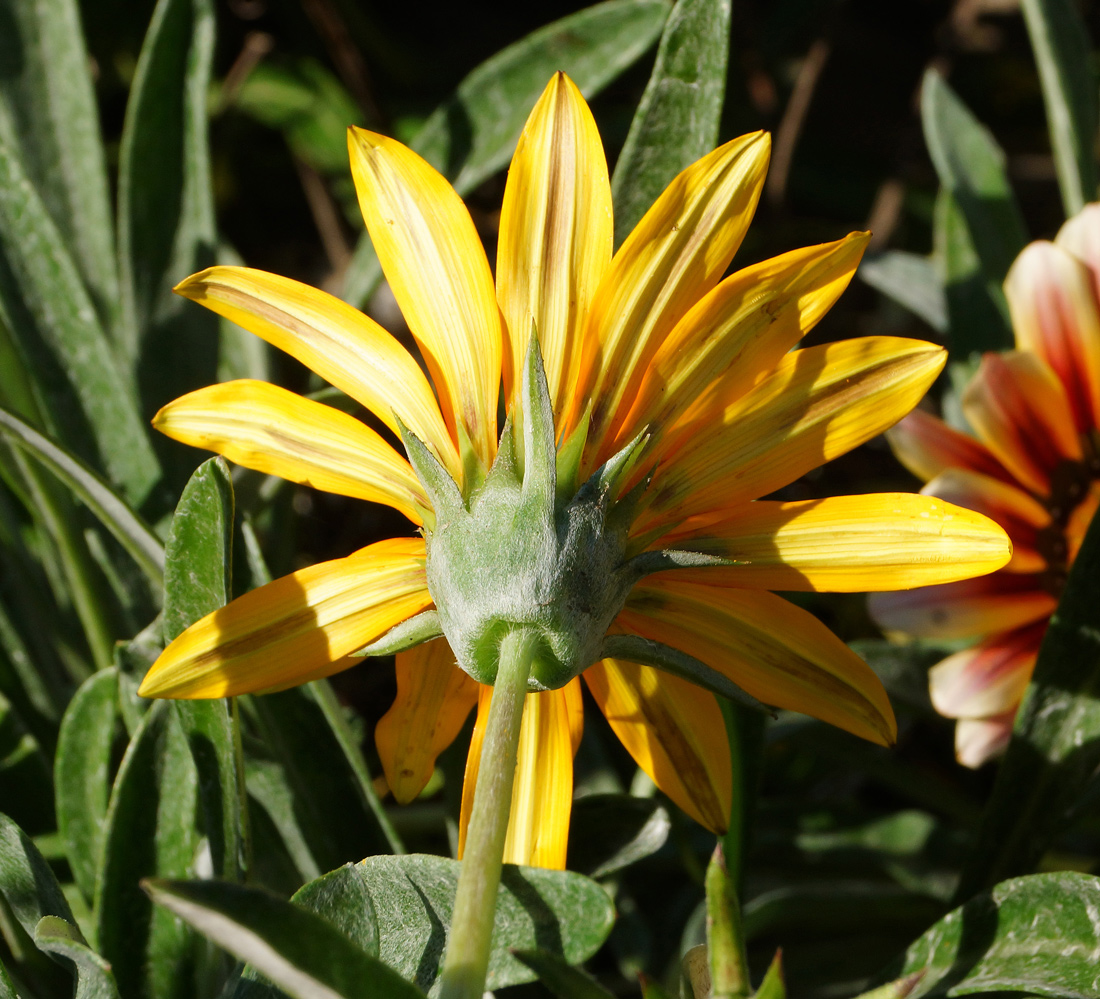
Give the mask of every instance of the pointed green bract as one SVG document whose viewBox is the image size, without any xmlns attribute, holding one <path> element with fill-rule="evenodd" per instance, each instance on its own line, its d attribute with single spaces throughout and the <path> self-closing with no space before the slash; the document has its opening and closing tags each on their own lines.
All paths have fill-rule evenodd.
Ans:
<svg viewBox="0 0 1100 999">
<path fill-rule="evenodd" d="M 356 656 L 384 656 L 393 655 L 443 635 L 438 612 L 434 608 L 422 612 L 394 627 L 381 638 L 352 654 Z"/>
</svg>

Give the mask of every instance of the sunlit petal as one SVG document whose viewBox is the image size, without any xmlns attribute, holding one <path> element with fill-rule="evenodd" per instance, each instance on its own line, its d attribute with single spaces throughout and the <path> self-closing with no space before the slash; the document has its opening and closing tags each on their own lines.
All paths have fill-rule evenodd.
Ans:
<svg viewBox="0 0 1100 999">
<path fill-rule="evenodd" d="M 938 500 L 902 493 L 834 497 L 811 501 L 785 502 L 757 501 L 743 505 L 734 516 L 686 535 L 683 528 L 662 539 L 662 547 L 684 548 L 734 560 L 734 565 L 675 571 L 676 577 L 710 585 L 753 587 L 775 590 L 811 590 L 855 592 L 897 589 L 958 580 L 1001 568 L 1010 556 L 1011 546 L 1003 530 L 988 518 Z"/>
<path fill-rule="evenodd" d="M 961 719 L 956 723 L 955 740 L 956 758 L 960 764 L 975 769 L 1002 754 L 1010 742 L 1016 711 L 1012 710 L 1002 715 L 986 718 L 969 718 Z"/>
<path fill-rule="evenodd" d="M 684 680 L 631 662 L 607 659 L 588 668 L 582 676 L 613 731 L 637 763 L 666 795 L 700 824 L 718 834 L 728 827 L 732 788 L 729 749 L 723 717 L 713 695 Z"/>
<path fill-rule="evenodd" d="M 167 647 L 146 675 L 139 692 L 142 697 L 215 698 L 291 686 L 326 675 L 354 664 L 343 657 L 377 639 L 392 627 L 431 605 L 426 583 L 423 539 L 388 539 L 369 546 L 351 556 L 302 569 L 248 593 L 192 625 Z"/>
<path fill-rule="evenodd" d="M 291 355 L 371 411 L 396 433 L 398 418 L 432 448 L 452 474 L 458 474 L 461 467 L 455 445 L 445 425 L 432 389 L 416 361 L 396 339 L 367 316 L 331 295 L 304 284 L 262 271 L 240 267 L 215 266 L 184 280 L 174 291 L 215 311 Z"/>
<path fill-rule="evenodd" d="M 1082 455 L 1069 405 L 1063 387 L 1047 364 L 1035 354 L 1017 351 L 1000 354 L 987 353 L 963 394 L 963 410 L 968 420 L 987 447 L 1023 485 L 1040 495 L 1048 495 L 1051 485 L 1051 473 L 1061 460 L 1080 460 Z"/>
<path fill-rule="evenodd" d="M 893 427 L 886 431 L 886 435 L 897 458 L 905 467 L 920 479 L 927 481 L 949 468 L 956 468 L 972 471 L 1004 481 L 1015 481 L 1013 477 L 983 444 L 971 437 L 956 430 L 936 417 L 919 409 L 915 409 Z"/>
<path fill-rule="evenodd" d="M 390 505 L 419 525 L 431 506 L 406 459 L 369 427 L 349 415 L 270 384 L 252 380 L 239 380 L 210 386 L 188 394 L 163 407 L 155 416 L 152 424 L 164 434 L 183 443 L 212 450 L 245 467 L 323 490 Z"/>
<path fill-rule="evenodd" d="M 933 705 L 940 714 L 950 718 L 985 717 L 1004 714 L 1016 709 L 1030 679 L 1038 654 L 1039 646 L 1047 625 L 1043 622 L 1004 634 L 950 656 L 931 668 L 929 672 L 929 689 Z"/>
<path fill-rule="evenodd" d="M 871 669 L 814 616 L 770 592 L 753 589 L 720 588 L 681 580 L 670 574 L 649 579 L 635 587 L 616 622 L 624 629 L 684 651 L 722 673 L 763 703 L 805 713 L 879 744 L 892 744 L 897 733 L 893 713 L 882 685 Z"/>
<path fill-rule="evenodd" d="M 375 742 L 389 787 L 398 802 L 404 804 L 416 798 L 432 776 L 436 758 L 457 736 L 477 701 L 479 684 L 458 667 L 446 639 L 439 638 L 396 655 L 397 694 L 393 705 L 378 722 L 375 731 Z"/>
<path fill-rule="evenodd" d="M 348 143 L 353 178 L 367 229 L 395 298 L 425 358 L 450 427 L 461 423 L 482 460 L 488 464 L 496 450 L 496 417 L 502 353 L 502 329 L 491 273 L 480 239 L 464 204 L 445 179 L 419 156 L 400 143 L 385 136 L 354 127 L 349 130 Z"/>
<path fill-rule="evenodd" d="M 511 162 L 501 211 L 497 263 L 497 294 L 508 333 L 505 380 L 509 394 L 524 361 L 532 323 L 537 327 L 554 413 L 559 418 L 574 386 L 581 353 L 581 341 L 593 296 L 612 258 L 613 228 L 610 184 L 602 145 L 593 117 L 578 89 L 560 72 L 550 82 L 530 116 Z"/>
<path fill-rule="evenodd" d="M 1022 627 L 1048 617 L 1057 605 L 1056 599 L 1040 586 L 1038 577 L 1002 572 L 972 580 L 899 592 L 870 594 L 868 605 L 872 616 L 882 628 L 902 632 L 912 636 L 948 639 L 973 637 Z"/>
</svg>

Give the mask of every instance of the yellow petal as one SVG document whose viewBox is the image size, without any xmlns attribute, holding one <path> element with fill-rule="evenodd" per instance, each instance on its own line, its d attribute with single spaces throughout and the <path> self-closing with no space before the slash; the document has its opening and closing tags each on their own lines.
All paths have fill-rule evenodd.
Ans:
<svg viewBox="0 0 1100 999">
<path fill-rule="evenodd" d="M 578 725 L 582 710 L 579 680 L 574 679 L 563 688 L 526 695 L 521 727 L 510 817 L 504 852 L 504 862 L 558 869 L 565 867 L 573 784 L 573 758 L 580 736 Z M 479 689 L 478 714 L 465 772 L 460 820 L 459 855 L 461 859 L 473 801 L 492 688 L 483 685 Z"/>
<path fill-rule="evenodd" d="M 613 226 L 610 184 L 602 145 L 593 117 L 579 91 L 568 77 L 559 72 L 550 82 L 529 117 L 510 166 L 501 212 L 497 262 L 497 293 L 510 343 L 506 359 L 505 385 L 510 397 L 526 354 L 532 323 L 537 329 L 555 416 L 560 418 L 568 394 L 574 389 L 584 330 L 594 293 L 610 262 L 613 246 Z M 514 420 L 521 416 L 517 408 L 510 403 Z"/>
<path fill-rule="evenodd" d="M 677 452 L 666 455 L 658 444 L 657 457 L 661 462 L 647 496 L 651 505 L 635 527 L 635 534 L 697 514 L 728 510 L 787 485 L 806 472 L 854 448 L 892 425 L 918 402 L 944 365 L 947 353 L 926 342 L 887 337 L 865 337 L 796 351 L 785 356 L 772 374 L 734 404 L 711 413 Z"/>
<path fill-rule="evenodd" d="M 1043 622 L 995 638 L 950 656 L 931 668 L 929 672 L 929 689 L 933 705 L 940 714 L 950 718 L 987 717 L 1016 711 L 1030 679 L 1047 624 Z"/>
<path fill-rule="evenodd" d="M 725 405 L 739 397 L 776 364 L 823 317 L 850 282 L 867 244 L 869 233 L 853 233 L 841 240 L 793 251 L 740 270 L 722 282 L 687 312 L 658 349 L 644 376 L 638 397 L 617 435 L 615 444 L 623 446 L 647 425 L 656 432 L 672 427 L 681 416 L 698 407 L 713 412 L 719 395 Z"/>
<path fill-rule="evenodd" d="M 1100 320 L 1092 277 L 1086 264 L 1060 246 L 1044 241 L 1030 243 L 1020 254 L 1006 277 L 1004 288 L 1010 309 L 1018 349 L 1035 353 L 1046 361 L 1063 385 L 1073 413 L 1076 431 L 1083 432 L 1100 425 Z"/>
<path fill-rule="evenodd" d="M 872 670 L 814 616 L 768 591 L 715 587 L 668 577 L 653 577 L 635 587 L 617 621 L 622 628 L 682 650 L 722 673 L 763 703 L 811 715 L 881 745 L 893 744 L 897 727 L 887 695 Z"/>
<path fill-rule="evenodd" d="M 967 386 L 962 399 L 964 415 L 991 452 L 1027 488 L 1040 495 L 1048 494 L 1051 487 L 1051 473 L 1061 460 L 1080 460 L 1082 454 L 1065 391 L 1050 367 L 1036 354 L 1018 351 L 984 355 L 978 371 Z"/>
<path fill-rule="evenodd" d="M 245 467 L 323 490 L 390 505 L 419 525 L 431 507 L 420 484 L 405 458 L 362 422 L 342 412 L 264 382 L 244 379 L 210 386 L 185 395 L 158 411 L 152 425 L 168 436 L 183 443 L 212 450 Z"/>
<path fill-rule="evenodd" d="M 589 439 L 596 454 L 605 435 L 613 433 L 632 402 L 650 359 L 668 334 L 690 308 L 718 282 L 740 244 L 759 200 L 770 151 L 770 138 L 759 131 L 730 141 L 685 169 L 669 185 L 617 251 L 595 297 L 580 372 L 580 384 L 568 430 L 574 425 L 589 398 L 594 401 Z"/>
<path fill-rule="evenodd" d="M 729 748 L 722 714 L 713 695 L 680 678 L 658 672 L 650 667 L 608 658 L 590 667 L 582 674 L 594 698 L 615 733 L 636 762 L 681 809 L 710 831 L 721 834 L 728 826 L 732 789 Z"/>
<path fill-rule="evenodd" d="M 202 304 L 291 355 L 363 405 L 397 433 L 398 425 L 394 414 L 434 451 L 451 474 L 459 474 L 461 467 L 455 445 L 446 428 L 432 389 L 416 361 L 398 341 L 370 318 L 335 297 L 305 284 L 262 271 L 242 267 L 216 266 L 188 278 L 174 289 L 177 293 Z"/>
<path fill-rule="evenodd" d="M 447 181 L 419 156 L 395 140 L 354 126 L 348 136 L 352 174 L 366 226 L 392 291 L 429 367 L 448 424 L 454 429 L 461 423 L 483 462 L 490 463 L 497 447 L 496 422 L 502 351 L 502 328 L 489 265 L 469 213 Z"/>
<path fill-rule="evenodd" d="M 287 687 L 328 675 L 354 663 L 343 658 L 432 604 L 426 585 L 424 540 L 418 539 L 389 539 L 369 546 L 348 557 L 302 569 L 248 593 L 201 619 L 175 639 L 151 667 L 138 691 L 142 697 L 213 698 Z"/>
<path fill-rule="evenodd" d="M 693 532 L 695 537 L 685 537 L 679 532 L 662 539 L 662 547 L 685 548 L 735 560 L 735 565 L 676 571 L 676 578 L 707 584 L 793 591 L 804 590 L 847 592 L 900 589 L 962 579 L 1000 569 L 1009 559 L 1012 548 L 1004 531 L 994 522 L 977 513 L 927 497 L 898 493 L 832 497 L 821 500 L 790 502 L 755 501 L 744 505 L 733 517 Z"/>
<path fill-rule="evenodd" d="M 446 639 L 439 638 L 396 655 L 397 696 L 392 706 L 378 722 L 375 731 L 375 742 L 389 787 L 398 803 L 406 804 L 416 798 L 431 777 L 437 756 L 456 738 L 477 701 L 479 685 L 458 666 Z"/>
<path fill-rule="evenodd" d="M 934 416 L 920 409 L 915 409 L 885 433 L 898 460 L 913 474 L 926 482 L 950 467 L 977 472 L 1004 481 L 1015 481 L 1011 475 L 982 443 L 956 430 Z"/>
<path fill-rule="evenodd" d="M 871 594 L 867 603 L 872 616 L 882 628 L 915 636 L 946 639 L 965 638 L 1012 630 L 1048 618 L 1058 604 L 1055 598 L 1041 588 L 1038 577 L 1000 572 L 983 578 L 898 592 Z"/>
<path fill-rule="evenodd" d="M 1002 715 L 986 718 L 968 718 L 959 720 L 956 726 L 955 741 L 956 758 L 961 765 L 974 769 L 1003 754 L 1010 741 L 1016 712 L 1013 710 Z"/>
</svg>

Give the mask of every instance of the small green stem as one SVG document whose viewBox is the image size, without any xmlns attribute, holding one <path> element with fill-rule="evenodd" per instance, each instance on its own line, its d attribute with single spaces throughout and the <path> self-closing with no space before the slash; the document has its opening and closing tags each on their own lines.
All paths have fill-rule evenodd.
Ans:
<svg viewBox="0 0 1100 999">
<path fill-rule="evenodd" d="M 501 642 L 499 662 L 482 749 L 474 800 L 458 885 L 440 991 L 440 999 L 480 999 L 484 991 L 508 823 L 510 812 L 521 723 L 529 673 L 537 639 L 527 629 L 509 632 Z"/>
</svg>

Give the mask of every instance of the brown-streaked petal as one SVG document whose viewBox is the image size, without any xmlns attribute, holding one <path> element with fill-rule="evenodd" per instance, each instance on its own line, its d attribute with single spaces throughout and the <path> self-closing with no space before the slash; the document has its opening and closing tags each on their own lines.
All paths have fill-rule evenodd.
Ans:
<svg viewBox="0 0 1100 999">
<path fill-rule="evenodd" d="M 763 703 L 808 714 L 881 745 L 892 744 L 896 736 L 896 725 L 890 703 L 880 681 L 869 667 L 813 615 L 768 591 L 719 587 L 680 580 L 669 574 L 647 579 L 635 587 L 615 623 L 626 630 L 684 651 L 721 673 Z"/>
<path fill-rule="evenodd" d="M 920 409 L 915 409 L 885 433 L 898 460 L 919 479 L 927 481 L 949 468 L 958 468 L 979 473 L 1005 482 L 1015 482 L 1014 478 L 981 442 L 953 428 L 938 418 Z"/>
<path fill-rule="evenodd" d="M 239 465 L 326 491 L 390 505 L 420 526 L 431 506 L 409 463 L 372 429 L 350 415 L 265 382 L 244 379 L 213 385 L 188 394 L 164 406 L 153 419 L 153 427 L 177 441 L 218 452 Z"/>
<path fill-rule="evenodd" d="M 365 224 L 393 294 L 427 362 L 449 425 L 456 430 L 460 423 L 482 461 L 489 465 L 496 450 L 496 419 L 502 355 L 502 327 L 490 269 L 480 240 L 465 205 L 444 178 L 422 158 L 394 139 L 353 126 L 347 135 L 352 174 Z"/>
<path fill-rule="evenodd" d="M 397 417 L 430 447 L 453 476 L 462 474 L 456 445 L 448 431 L 427 378 L 411 355 L 395 338 L 367 316 L 333 296 L 305 284 L 259 270 L 218 265 L 187 278 L 174 289 L 179 294 L 200 303 L 283 350 L 369 409 L 393 431 L 398 432 Z"/>
<path fill-rule="evenodd" d="M 612 435 L 634 397 L 650 358 L 683 315 L 718 282 L 741 242 L 759 200 L 770 152 L 770 138 L 758 131 L 730 141 L 686 168 L 671 182 L 616 253 L 593 302 L 573 411 L 563 430 L 567 432 L 578 421 L 588 398 L 594 400 L 589 438 L 593 455 L 599 455 L 605 436 Z"/>
<path fill-rule="evenodd" d="M 1012 630 L 1046 619 L 1057 607 L 1057 600 L 1041 586 L 1039 577 L 999 572 L 989 576 L 938 586 L 923 587 L 905 591 L 870 594 L 868 604 L 872 617 L 883 629 L 894 630 L 918 637 L 949 639 L 974 637 Z"/>
<path fill-rule="evenodd" d="M 969 718 L 961 719 L 956 723 L 955 738 L 955 746 L 956 758 L 961 765 L 974 769 L 1003 754 L 1011 738 L 1016 711 L 1013 710 L 1002 715 L 986 718 Z"/>
<path fill-rule="evenodd" d="M 1100 481 L 1093 480 L 1087 493 L 1081 498 L 1068 517 L 1064 529 L 1067 563 L 1071 564 L 1076 557 L 1088 529 L 1100 506 Z"/>
<path fill-rule="evenodd" d="M 987 353 L 963 394 L 962 405 L 966 417 L 987 447 L 1021 484 L 1042 497 L 1050 493 L 1051 474 L 1060 461 L 1080 461 L 1082 454 L 1069 405 L 1063 387 L 1047 364 L 1035 354 L 1017 351 L 1001 354 Z"/>
<path fill-rule="evenodd" d="M 526 695 L 520 734 L 511 808 L 504 852 L 504 862 L 558 869 L 565 867 L 573 784 L 573 757 L 579 740 L 578 717 L 582 711 L 579 679 L 574 678 L 563 688 Z M 477 719 L 467 760 L 461 807 L 458 854 L 463 855 L 493 688 L 481 685 L 479 690 Z"/>
<path fill-rule="evenodd" d="M 426 584 L 424 540 L 418 539 L 389 539 L 369 546 L 348 557 L 319 564 L 294 572 L 244 595 L 198 621 L 170 643 L 146 675 L 138 692 L 144 697 L 213 698 L 288 687 L 325 676 L 354 664 L 345 657 L 380 637 L 397 624 L 432 605 Z"/>
<path fill-rule="evenodd" d="M 757 501 L 743 505 L 735 515 L 685 535 L 681 529 L 662 538 L 661 547 L 690 549 L 732 560 L 737 564 L 693 569 L 678 569 L 663 578 L 688 579 L 705 584 L 794 591 L 866 592 L 949 582 L 993 571 L 1005 565 L 1013 548 L 1001 527 L 983 516 L 939 500 L 905 493 L 832 497 L 821 500 L 789 502 Z"/>
<path fill-rule="evenodd" d="M 1006 634 L 1000 634 L 992 639 L 954 654 L 932 667 L 929 673 L 929 690 L 933 705 L 940 714 L 950 718 L 987 717 L 1016 711 L 1031 676 L 1048 622 L 1044 621 Z"/>
<path fill-rule="evenodd" d="M 560 71 L 550 82 L 529 117 L 510 165 L 501 212 L 497 260 L 497 295 L 506 324 L 505 389 L 510 400 L 527 351 L 533 321 L 537 330 L 555 416 L 560 418 L 574 388 L 591 301 L 612 257 L 613 227 L 610 183 L 601 140 L 592 115 L 577 87 Z M 509 402 L 515 420 L 523 415 Z"/>
<path fill-rule="evenodd" d="M 681 678 L 659 672 L 649 667 L 619 660 L 606 659 L 588 668 L 582 675 L 595 700 L 617 736 L 639 766 L 683 810 L 711 832 L 722 833 L 728 826 L 732 792 L 729 747 L 722 715 L 714 696 Z"/>
<path fill-rule="evenodd" d="M 437 756 L 456 738 L 477 701 L 479 685 L 459 667 L 445 638 L 438 638 L 396 655 L 397 696 L 392 706 L 375 726 L 375 741 L 388 785 L 397 801 L 404 804 L 414 800 L 431 778 Z"/>
</svg>

